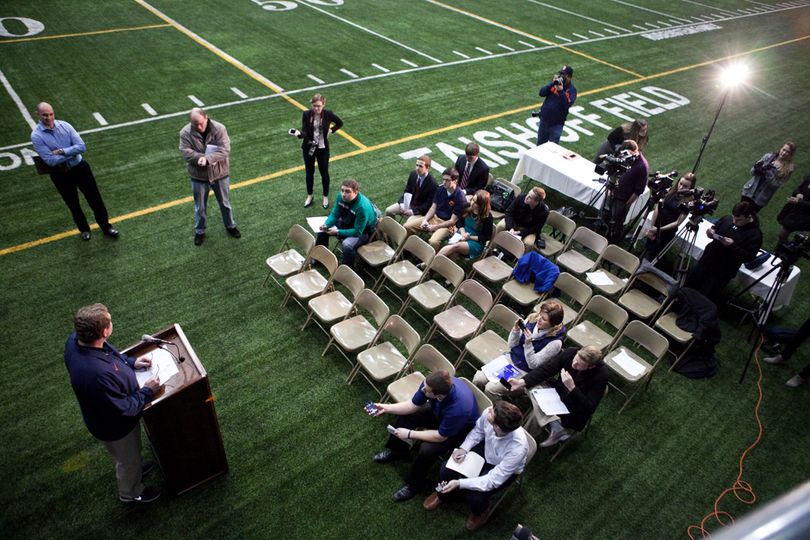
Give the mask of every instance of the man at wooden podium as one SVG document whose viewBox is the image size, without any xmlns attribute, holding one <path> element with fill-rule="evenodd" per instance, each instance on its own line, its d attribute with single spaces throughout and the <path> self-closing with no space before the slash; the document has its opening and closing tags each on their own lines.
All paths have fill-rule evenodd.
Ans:
<svg viewBox="0 0 810 540">
<path fill-rule="evenodd" d="M 150 460 L 141 461 L 141 431 L 139 420 L 144 405 L 150 402 L 160 387 L 157 376 L 146 381 L 140 389 L 134 370 L 151 366 L 151 360 L 130 358 L 120 352 L 107 342 L 113 328 L 110 314 L 103 304 L 97 303 L 80 309 L 74 319 L 75 332 L 67 340 L 65 348 L 65 361 L 73 389 L 79 403 L 84 421 L 91 434 L 101 441 L 114 460 L 120 500 L 124 502 L 150 502 L 158 498 L 161 490 L 156 486 L 145 487 L 141 478 L 152 469 L 155 464 Z"/>
</svg>

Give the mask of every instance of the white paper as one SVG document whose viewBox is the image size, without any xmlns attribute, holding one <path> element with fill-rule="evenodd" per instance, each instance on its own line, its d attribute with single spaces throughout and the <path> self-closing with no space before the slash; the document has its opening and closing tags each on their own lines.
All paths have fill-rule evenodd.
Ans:
<svg viewBox="0 0 810 540">
<path fill-rule="evenodd" d="M 451 458 L 448 461 L 446 466 L 448 469 L 456 471 L 468 478 L 474 478 L 478 477 L 485 463 L 484 457 L 474 452 L 469 452 L 464 459 L 459 463 Z"/>
<path fill-rule="evenodd" d="M 565 405 L 561 400 L 555 388 L 536 388 L 531 391 L 533 397 L 540 408 L 546 415 L 550 416 L 554 415 L 569 414 L 569 411 Z"/>
<path fill-rule="evenodd" d="M 410 210 L 410 203 L 411 205 L 413 195 L 410 193 L 405 192 L 403 197 L 403 201 L 402 205 L 404 210 L 406 212 Z"/>
<path fill-rule="evenodd" d="M 636 377 L 645 371 L 646 367 L 627 354 L 624 349 L 620 349 L 619 353 L 611 359 L 632 377 Z"/>
<path fill-rule="evenodd" d="M 455 232 L 448 241 L 448 245 L 451 245 L 459 242 L 462 238 L 460 232 Z"/>
<path fill-rule="evenodd" d="M 316 233 L 322 232 L 320 228 L 325 222 L 328 218 L 328 216 L 316 216 L 312 217 L 307 217 L 307 222 L 311 229 Z"/>
<path fill-rule="evenodd" d="M 387 427 L 388 432 L 392 435 L 396 435 L 396 429 L 393 425 L 389 424 Z M 414 441 L 415 440 L 408 438 L 404 439 L 400 439 L 404 442 L 413 447 Z"/>
<path fill-rule="evenodd" d="M 602 271 L 595 272 L 585 272 L 588 279 L 593 285 L 602 286 L 608 286 L 613 285 L 613 281 Z"/>
<path fill-rule="evenodd" d="M 179 372 L 177 365 L 174 359 L 168 351 L 161 349 L 155 349 L 155 350 L 137 358 L 143 358 L 150 359 L 152 363 L 149 369 L 140 369 L 135 371 L 139 386 L 142 387 L 146 381 L 157 375 L 159 376 L 159 384 L 163 385 L 174 375 Z"/>
<path fill-rule="evenodd" d="M 511 364 L 509 355 L 507 353 L 499 356 L 490 362 L 482 366 L 481 370 L 488 378 L 488 380 L 494 383 L 498 383 L 501 376 L 508 381 L 509 379 L 521 375 L 523 372 L 513 365 Z"/>
<path fill-rule="evenodd" d="M 210 144 L 206 146 L 205 155 L 208 155 L 218 150 L 218 147 L 215 145 L 210 145 Z"/>
</svg>

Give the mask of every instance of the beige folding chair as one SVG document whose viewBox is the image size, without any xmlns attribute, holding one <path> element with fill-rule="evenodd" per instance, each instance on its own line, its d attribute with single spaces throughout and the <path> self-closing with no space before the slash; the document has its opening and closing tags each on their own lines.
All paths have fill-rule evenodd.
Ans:
<svg viewBox="0 0 810 540">
<path fill-rule="evenodd" d="M 264 287 L 268 279 L 272 276 L 274 281 L 283 289 L 283 285 L 278 280 L 275 276 L 284 279 L 300 271 L 305 262 L 308 260 L 310 253 L 315 245 L 315 238 L 305 229 L 301 225 L 293 224 L 280 248 L 278 253 L 267 258 L 266 263 L 269 269 L 268 273 L 261 286 Z M 298 245 L 301 251 L 296 250 L 290 243 Z"/>
<path fill-rule="evenodd" d="M 491 293 L 481 284 L 473 280 L 464 280 L 456 290 L 448 303 L 450 307 L 434 316 L 433 322 L 426 335 L 425 342 L 429 342 L 437 330 L 441 331 L 451 345 L 461 352 L 461 348 L 457 346 L 454 342 L 471 338 L 477 334 L 481 326 L 481 322 L 492 308 L 493 302 Z M 459 303 L 462 298 L 467 298 L 477 305 L 482 312 L 480 316 L 476 316 Z"/>
<path fill-rule="evenodd" d="M 426 267 L 431 264 L 435 251 L 429 244 L 417 236 L 413 235 L 408 237 L 399 253 L 391 263 L 383 268 L 382 274 L 372 288 L 375 292 L 380 290 L 387 280 L 399 288 L 408 288 L 420 282 L 426 276 L 426 271 L 420 269 L 410 260 L 405 259 L 405 255 L 409 254 L 424 263 Z M 388 290 L 402 302 L 401 298 L 389 288 Z"/>
<path fill-rule="evenodd" d="M 572 274 L 579 275 L 592 270 L 597 266 L 601 258 L 602 254 L 608 245 L 608 239 L 583 226 L 579 226 L 570 238 L 568 243 L 563 250 L 557 257 L 556 264 L 561 267 L 561 270 L 565 269 L 569 270 Z M 581 251 L 574 249 L 578 246 L 580 246 Z"/>
<path fill-rule="evenodd" d="M 545 247 L 538 250 L 541 255 L 551 260 L 561 252 L 576 229 L 576 223 L 558 212 L 552 210 L 549 213 L 545 226 L 550 227 L 552 231 L 549 233 L 541 232 L 540 239 L 545 240 Z"/>
<path fill-rule="evenodd" d="M 337 343 L 339 351 L 354 368 L 354 363 L 347 355 L 369 346 L 374 340 L 380 328 L 389 315 L 389 307 L 374 293 L 368 289 L 363 289 L 359 294 L 350 311 L 345 319 L 333 325 L 330 329 L 331 337 L 321 356 L 324 356 L 333 342 Z M 371 315 L 374 324 L 368 321 L 364 315 L 357 308 L 362 308 Z"/>
<path fill-rule="evenodd" d="M 413 312 L 429 325 L 429 321 L 410 305 L 411 301 L 415 302 L 425 310 L 431 312 L 444 309 L 451 298 L 453 292 L 459 285 L 465 277 L 465 273 L 463 269 L 444 255 L 436 255 L 427 269 L 431 272 L 436 273 L 451 284 L 451 289 L 433 279 L 424 279 L 408 291 L 408 295 L 398 314 L 402 316 L 406 309 L 410 306 Z"/>
<path fill-rule="evenodd" d="M 503 285 L 502 290 L 503 294 L 523 307 L 527 307 L 535 304 L 545 297 L 546 293 L 538 292 L 534 290 L 534 282 L 530 280 L 524 283 L 522 283 L 516 279 L 511 279 Z"/>
<path fill-rule="evenodd" d="M 374 381 L 379 382 L 399 374 L 406 365 L 420 344 L 420 336 L 403 318 L 394 313 L 382 326 L 368 349 L 360 352 L 357 356 L 357 362 L 346 382 L 351 385 L 358 373 L 362 374 L 382 398 L 384 394 L 375 386 Z M 407 355 L 403 355 L 391 341 L 381 341 L 387 333 L 394 337 L 403 345 Z"/>
<path fill-rule="evenodd" d="M 519 492 L 522 488 L 522 479 L 530 462 L 536 453 L 537 449 L 537 442 L 523 427 L 517 428 L 522 430 L 526 438 L 528 445 L 528 450 L 526 460 L 523 471 L 518 476 L 513 483 L 501 491 L 499 495 L 496 495 L 497 499 L 494 503 L 492 503 L 485 519 L 485 523 L 494 512 L 504 499 L 513 486 L 517 484 Z"/>
<path fill-rule="evenodd" d="M 377 268 L 385 265 L 391 262 L 403 246 L 407 235 L 405 228 L 394 219 L 386 215 L 378 224 L 372 240 L 357 249 L 357 254 L 362 261 L 371 268 Z M 393 243 L 395 247 L 393 249 L 384 239 L 385 234 Z"/>
<path fill-rule="evenodd" d="M 508 181 L 503 178 L 498 178 L 497 181 L 502 183 L 508 186 L 513 189 L 515 197 L 518 197 L 522 192 L 520 187 L 512 182 Z M 498 220 L 504 217 L 505 213 L 492 210 L 491 211 L 494 220 Z M 487 183 L 487 187 L 488 186 L 495 181 Z"/>
<path fill-rule="evenodd" d="M 510 254 L 514 257 L 515 264 L 524 253 L 525 246 L 521 240 L 507 231 L 502 231 L 495 236 L 482 254 L 479 260 L 475 261 L 469 274 L 468 279 L 474 279 L 476 273 L 493 284 L 509 281 L 513 278 L 513 267 L 506 263 L 504 260 L 492 255 L 493 249 L 497 248 Z M 503 293 L 502 286 L 496 294 L 494 301 L 497 302 Z"/>
<path fill-rule="evenodd" d="M 562 443 L 558 449 L 551 458 L 549 462 L 553 462 L 564 449 L 576 438 L 587 438 L 587 435 L 592 422 L 593 414 L 588 420 L 585 427 L 581 432 L 577 432 L 571 433 L 571 436 Z M 604 399 L 608 394 L 609 386 L 606 386 L 604 392 L 602 402 Z"/>
<path fill-rule="evenodd" d="M 479 416 L 485 410 L 493 405 L 491 400 L 485 394 L 485 393 L 469 380 L 463 377 L 458 378 L 467 385 L 472 391 L 475 397 L 478 408 Z"/>
<path fill-rule="evenodd" d="M 386 394 L 381 399 L 382 403 L 389 397 L 396 403 L 412 398 L 425 378 L 421 372 L 414 369 L 415 364 L 420 364 L 431 373 L 438 371 L 447 371 L 451 377 L 455 375 L 455 370 L 453 366 L 436 348 L 429 344 L 423 344 L 409 362 L 400 373 L 397 379 L 388 385 Z"/>
<path fill-rule="evenodd" d="M 628 313 L 623 309 L 603 296 L 597 294 L 588 303 L 578 323 L 572 328 L 568 329 L 566 338 L 578 346 L 593 345 L 604 351 L 613 344 L 628 321 Z M 586 319 L 589 314 L 592 314 L 594 319 L 602 325 Z M 612 327 L 613 333 L 609 332 Z"/>
<path fill-rule="evenodd" d="M 285 306 L 291 297 L 302 309 L 306 310 L 302 302 L 307 302 L 310 298 L 323 293 L 331 277 L 335 272 L 338 266 L 337 258 L 327 247 L 316 245 L 309 254 L 309 259 L 317 261 L 326 272 L 328 277 L 324 277 L 317 269 L 311 268 L 308 262 L 304 265 L 298 273 L 289 277 L 285 281 L 288 289 L 281 305 Z"/>
<path fill-rule="evenodd" d="M 677 313 L 672 309 L 678 302 L 671 302 L 662 314 L 658 318 L 653 327 L 667 336 L 670 340 L 675 342 L 684 347 L 683 351 L 679 356 L 670 350 L 676 359 L 668 371 L 673 370 L 688 351 L 694 343 L 694 338 L 692 333 L 680 329 L 676 324 Z"/>
<path fill-rule="evenodd" d="M 563 324 L 568 328 L 576 324 L 593 294 L 591 288 L 586 284 L 566 272 L 562 272 L 558 277 L 554 284 L 552 290 L 548 293 L 540 304 L 536 305 L 533 311 L 539 311 L 541 304 L 551 301 L 555 301 L 561 304 L 564 310 Z M 557 297 L 553 297 L 554 289 L 560 290 L 560 295 Z"/>
<path fill-rule="evenodd" d="M 612 297 L 622 294 L 626 289 L 632 277 L 640 265 L 640 260 L 634 255 L 616 245 L 608 245 L 605 249 L 599 263 L 594 271 L 600 273 L 611 281 L 611 285 L 599 285 L 595 283 L 587 276 L 587 282 L 607 297 Z M 610 269 L 606 268 L 607 263 L 619 270 Z"/>
<path fill-rule="evenodd" d="M 617 340 L 612 351 L 604 357 L 604 362 L 627 383 L 637 387 L 630 396 L 612 383 L 608 383 L 627 398 L 618 415 L 624 410 L 642 386 L 646 390 L 652 378 L 654 371 L 667 351 L 669 344 L 666 338 L 642 322 L 634 320 L 626 326 Z M 625 338 L 638 347 L 644 349 L 651 355 L 652 364 L 646 360 L 632 349 L 621 344 Z M 622 359 L 620 364 L 617 360 L 623 354 L 629 356 L 632 360 Z"/>
<path fill-rule="evenodd" d="M 364 281 L 348 266 L 340 265 L 330 279 L 323 294 L 310 299 L 308 303 L 309 314 L 302 328 L 302 332 L 314 315 L 316 324 L 328 335 L 329 333 L 323 325 L 329 326 L 345 318 L 349 313 L 353 303 L 359 294 L 365 287 Z M 342 285 L 352 296 L 350 301 L 340 290 L 336 289 L 336 285 Z"/>
<path fill-rule="evenodd" d="M 471 354 L 480 365 L 487 364 L 509 349 L 507 340 L 490 327 L 497 326 L 506 332 L 507 338 L 519 317 L 514 311 L 502 304 L 495 304 L 484 319 L 482 327 L 486 329 L 466 343 L 464 348 L 453 366 L 457 369 L 463 360 L 474 369 L 477 370 L 481 367 L 474 365 L 465 359 L 467 352 Z"/>
<path fill-rule="evenodd" d="M 631 279 L 624 293 L 618 298 L 618 304 L 639 319 L 646 320 L 650 319 L 660 312 L 671 298 L 665 282 L 659 277 L 653 273 L 648 273 L 637 274 Z M 634 288 L 638 281 L 645 284 L 664 297 L 663 302 L 649 296 L 639 288 Z"/>
</svg>

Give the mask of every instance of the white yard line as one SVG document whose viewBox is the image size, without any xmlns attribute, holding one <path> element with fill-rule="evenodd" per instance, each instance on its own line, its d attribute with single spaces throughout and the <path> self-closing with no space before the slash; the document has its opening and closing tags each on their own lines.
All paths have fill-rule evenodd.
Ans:
<svg viewBox="0 0 810 540">
<path fill-rule="evenodd" d="M 18 95 L 15 91 L 2 71 L 0 71 L 0 80 L 15 103 L 20 111 L 23 117 L 29 125 L 32 130 L 37 127 L 37 122 L 33 119 L 31 115 L 25 107 Z"/>
<path fill-rule="evenodd" d="M 401 59 L 402 62 L 414 68 L 418 68 L 419 66 L 416 64 L 405 59 Z"/>
<path fill-rule="evenodd" d="M 231 90 L 238 96 L 243 99 L 248 98 L 248 96 L 237 88 L 235 87 L 231 87 Z"/>
<path fill-rule="evenodd" d="M 109 125 L 109 124 L 100 113 L 94 111 L 93 115 L 96 120 L 101 126 L 105 126 Z"/>
<path fill-rule="evenodd" d="M 153 116 L 157 116 L 157 112 L 147 103 L 145 103 L 141 104 L 142 108 L 150 115 Z"/>
<path fill-rule="evenodd" d="M 488 55 L 492 55 L 493 53 L 480 47 L 475 47 L 475 49 Z"/>
<path fill-rule="evenodd" d="M 346 69 L 341 68 L 340 71 L 352 78 L 358 78 L 358 76 L 352 72 Z"/>
<path fill-rule="evenodd" d="M 500 43 L 498 43 L 498 46 L 505 49 L 510 51 L 514 51 L 515 49 Z"/>
<path fill-rule="evenodd" d="M 308 74 L 307 77 L 319 84 L 325 84 L 325 81 L 322 80 L 315 76 L 311 74 Z"/>
<path fill-rule="evenodd" d="M 463 58 L 467 59 L 471 58 L 469 56 L 457 51 L 453 50 L 452 52 L 457 55 Z"/>
<path fill-rule="evenodd" d="M 527 1 L 541 6 L 559 11 L 563 13 L 588 20 L 596 23 L 614 28 L 621 30 L 625 32 L 629 32 L 630 30 L 596 19 L 591 18 L 581 14 L 554 6 L 547 4 L 541 2 L 537 0 L 525 0 Z"/>
<path fill-rule="evenodd" d="M 391 71 L 375 63 L 372 64 L 372 66 L 384 72 L 384 73 L 388 73 Z"/>
<path fill-rule="evenodd" d="M 203 107 L 204 106 L 204 102 L 203 102 L 195 96 L 193 95 L 188 95 L 187 97 L 194 103 L 199 107 Z"/>
</svg>

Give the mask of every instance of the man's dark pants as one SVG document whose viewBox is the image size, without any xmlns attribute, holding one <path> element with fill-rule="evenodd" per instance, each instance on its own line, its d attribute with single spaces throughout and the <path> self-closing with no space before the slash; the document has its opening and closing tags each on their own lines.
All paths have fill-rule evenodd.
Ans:
<svg viewBox="0 0 810 540">
<path fill-rule="evenodd" d="M 71 212 L 74 221 L 80 232 L 89 232 L 90 228 L 79 201 L 78 190 L 82 192 L 94 214 L 97 223 L 102 230 L 106 231 L 111 227 L 108 218 L 108 214 L 90 167 L 83 159 L 78 165 L 65 172 L 52 172 L 50 176 L 53 183 Z"/>
</svg>

